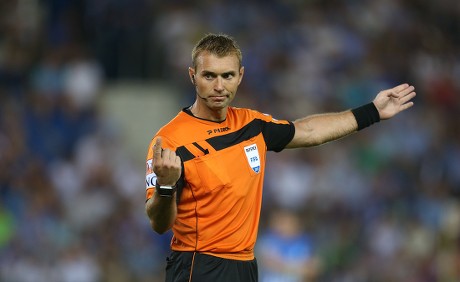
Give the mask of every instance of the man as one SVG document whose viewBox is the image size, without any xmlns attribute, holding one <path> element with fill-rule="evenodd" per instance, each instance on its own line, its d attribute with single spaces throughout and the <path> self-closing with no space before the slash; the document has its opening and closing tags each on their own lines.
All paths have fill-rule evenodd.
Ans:
<svg viewBox="0 0 460 282">
<path fill-rule="evenodd" d="M 415 96 L 414 87 L 404 84 L 379 92 L 372 103 L 347 111 L 308 116 L 295 121 L 279 120 L 250 109 L 236 108 L 230 106 L 244 75 L 241 52 L 235 41 L 227 35 L 208 34 L 197 43 L 192 52 L 192 65 L 189 69 L 190 79 L 196 90 L 196 99 L 193 105 L 184 109 L 172 120 L 157 132 L 151 143 L 147 156 L 146 191 L 146 211 L 153 229 L 161 234 L 172 228 L 174 235 L 171 242 L 172 254 L 167 258 L 166 281 L 233 281 L 258 281 L 257 264 L 254 253 L 260 214 L 266 151 L 280 151 L 286 148 L 310 147 L 341 138 L 381 120 L 390 118 L 413 105 L 410 100 Z"/>
</svg>

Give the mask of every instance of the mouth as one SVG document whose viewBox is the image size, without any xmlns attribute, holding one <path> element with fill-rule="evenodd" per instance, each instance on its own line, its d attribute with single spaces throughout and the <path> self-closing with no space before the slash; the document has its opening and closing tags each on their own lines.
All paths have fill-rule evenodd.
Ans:
<svg viewBox="0 0 460 282">
<path fill-rule="evenodd" d="M 220 96 L 210 96 L 209 99 L 211 99 L 217 102 L 223 101 L 228 98 L 228 95 L 224 95 Z"/>
</svg>

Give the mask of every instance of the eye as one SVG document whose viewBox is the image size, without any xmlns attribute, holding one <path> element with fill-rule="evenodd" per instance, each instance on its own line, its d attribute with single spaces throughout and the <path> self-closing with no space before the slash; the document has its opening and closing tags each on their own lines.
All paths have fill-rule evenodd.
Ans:
<svg viewBox="0 0 460 282">
<path fill-rule="evenodd" d="M 211 74 L 205 74 L 204 77 L 206 80 L 211 80 L 215 77 Z"/>
<path fill-rule="evenodd" d="M 228 80 L 233 78 L 233 74 L 231 73 L 224 73 L 222 76 L 223 78 Z"/>
</svg>

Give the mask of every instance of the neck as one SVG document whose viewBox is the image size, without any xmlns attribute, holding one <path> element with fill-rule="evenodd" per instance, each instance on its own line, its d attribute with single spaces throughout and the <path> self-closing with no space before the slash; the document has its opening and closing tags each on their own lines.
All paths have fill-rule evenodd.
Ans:
<svg viewBox="0 0 460 282">
<path fill-rule="evenodd" d="M 211 109 L 208 107 L 204 105 L 199 104 L 196 100 L 195 102 L 190 108 L 191 113 L 196 117 L 203 119 L 212 121 L 217 122 L 221 122 L 225 120 L 226 118 L 227 111 L 227 107 L 220 109 Z"/>
</svg>

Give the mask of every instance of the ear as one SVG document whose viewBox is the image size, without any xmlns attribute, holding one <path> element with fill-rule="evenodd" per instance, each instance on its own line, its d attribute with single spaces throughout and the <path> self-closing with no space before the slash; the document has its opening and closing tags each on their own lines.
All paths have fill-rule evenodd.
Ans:
<svg viewBox="0 0 460 282">
<path fill-rule="evenodd" d="M 244 74 L 244 67 L 242 66 L 239 71 L 239 79 L 238 84 L 239 86 L 241 82 Z"/>
<path fill-rule="evenodd" d="M 195 76 L 195 70 L 191 67 L 190 66 L 188 70 L 189 72 L 189 76 L 192 83 L 192 84 L 196 85 Z"/>
</svg>

